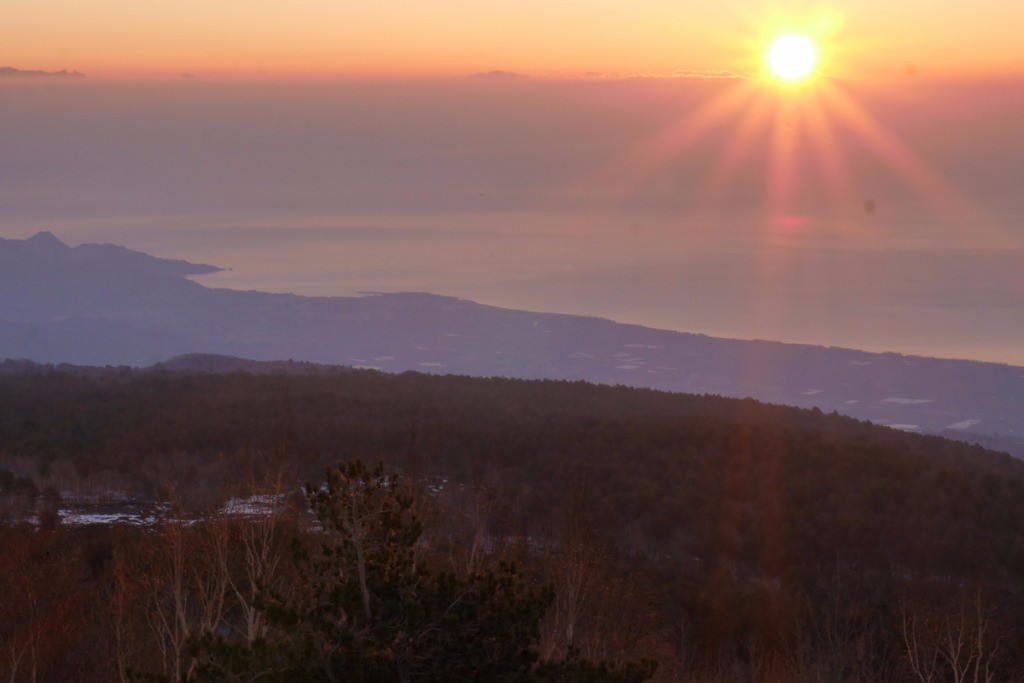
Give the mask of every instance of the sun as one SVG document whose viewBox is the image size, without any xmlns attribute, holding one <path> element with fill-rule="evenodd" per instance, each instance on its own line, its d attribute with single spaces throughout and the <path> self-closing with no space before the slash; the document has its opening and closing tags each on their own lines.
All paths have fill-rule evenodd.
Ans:
<svg viewBox="0 0 1024 683">
<path fill-rule="evenodd" d="M 768 70 L 772 76 L 782 81 L 793 82 L 804 80 L 813 73 L 818 60 L 818 51 L 813 41 L 804 35 L 794 34 L 787 34 L 775 38 L 769 46 L 766 57 Z"/>
</svg>

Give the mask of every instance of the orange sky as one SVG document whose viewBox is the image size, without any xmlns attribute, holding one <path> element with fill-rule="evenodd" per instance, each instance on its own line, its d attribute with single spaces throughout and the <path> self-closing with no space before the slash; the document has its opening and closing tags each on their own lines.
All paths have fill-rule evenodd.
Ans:
<svg viewBox="0 0 1024 683">
<path fill-rule="evenodd" d="M 715 3 L 659 0 L 624 2 L 565 0 L 494 0 L 484 3 L 461 0 L 395 0 L 377 3 L 330 0 L 181 0 L 169 4 L 121 0 L 17 0 L 4 8 L 4 38 L 0 51 L 0 64 L 25 69 L 76 69 L 97 77 L 150 76 L 177 78 L 181 75 L 254 77 L 457 74 L 498 69 L 538 75 L 579 75 L 586 72 L 670 74 L 676 70 L 753 70 L 765 39 L 777 28 L 803 29 L 822 35 L 823 49 L 831 54 L 830 68 L 837 73 L 878 73 L 913 65 L 923 73 L 1024 73 L 1024 53 L 1017 34 L 1024 23 L 1024 4 L 1002 0 L 977 0 L 969 4 L 950 0 L 864 0 L 832 6 L 800 1 L 755 3 L 748 0 L 721 0 Z"/>
</svg>

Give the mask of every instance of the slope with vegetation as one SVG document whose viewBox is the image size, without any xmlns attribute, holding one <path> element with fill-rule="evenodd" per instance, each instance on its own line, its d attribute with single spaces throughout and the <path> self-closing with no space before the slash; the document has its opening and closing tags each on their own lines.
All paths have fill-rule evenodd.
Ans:
<svg viewBox="0 0 1024 683">
<path fill-rule="evenodd" d="M 338 460 L 381 461 L 402 473 L 423 532 L 412 547 L 431 572 L 497 577 L 501 563 L 516 562 L 523 581 L 554 592 L 530 651 L 537 661 L 657 661 L 656 680 L 862 681 L 952 680 L 953 671 L 990 670 L 1001 681 L 1024 671 L 1024 464 L 1008 456 L 948 440 L 881 428 L 841 416 L 732 399 L 563 382 L 402 375 L 288 364 L 267 375 L 246 367 L 224 374 L 162 368 L 148 370 L 11 366 L 0 377 L 0 466 L 20 488 L 3 492 L 9 524 L 2 529 L 10 558 L 0 569 L 14 591 L 3 601 L 0 628 L 10 650 L 3 666 L 27 672 L 29 660 L 55 671 L 89 655 L 106 681 L 133 667 L 185 678 L 206 671 L 196 638 L 209 631 L 251 644 L 280 625 L 271 604 L 294 605 L 302 568 L 289 560 L 288 538 L 311 538 L 300 495 L 287 496 L 298 512 L 254 518 L 207 516 L 200 525 L 171 522 L 149 532 L 126 527 L 65 529 L 54 520 L 39 530 L 16 524 L 36 501 L 27 489 L 97 494 L 112 489 L 165 500 L 184 517 L 216 509 L 229 497 L 295 489 L 299 481 L 318 482 Z M 105 614 L 90 642 L 40 627 L 56 613 L 74 615 L 67 602 Z M 967 643 L 958 653 L 945 651 L 948 642 Z M 67 559 L 53 573 L 53 552 Z"/>
</svg>

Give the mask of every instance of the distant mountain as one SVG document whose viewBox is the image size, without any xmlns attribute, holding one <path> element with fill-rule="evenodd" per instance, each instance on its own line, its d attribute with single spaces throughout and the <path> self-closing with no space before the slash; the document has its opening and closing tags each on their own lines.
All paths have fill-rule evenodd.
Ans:
<svg viewBox="0 0 1024 683">
<path fill-rule="evenodd" d="M 218 270 L 213 266 L 163 259 L 116 246 L 87 244 L 72 249 L 47 231 L 26 240 L 0 240 L 0 356 L 49 363 L 152 365 L 183 354 L 204 353 L 258 360 L 295 360 L 384 370 L 578 380 L 685 392 L 720 394 L 837 412 L 905 429 L 930 432 L 1000 434 L 1012 445 L 1024 432 L 1024 368 L 981 362 L 935 359 L 763 341 L 741 341 L 620 324 L 605 319 L 504 309 L 455 298 L 419 293 L 378 294 L 355 297 L 313 297 L 206 288 L 186 277 Z"/>
<path fill-rule="evenodd" d="M 8 77 L 35 78 L 43 77 L 50 78 L 84 78 L 86 74 L 76 71 L 70 71 L 64 70 L 52 72 L 37 70 L 23 70 L 7 66 L 5 67 L 0 67 L 0 78 Z"/>
</svg>

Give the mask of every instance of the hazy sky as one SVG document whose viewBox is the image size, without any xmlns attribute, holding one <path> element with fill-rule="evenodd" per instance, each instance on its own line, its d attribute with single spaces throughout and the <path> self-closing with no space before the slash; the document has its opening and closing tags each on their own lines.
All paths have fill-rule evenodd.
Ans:
<svg viewBox="0 0 1024 683">
<path fill-rule="evenodd" d="M 1024 192 L 1024 53 L 1015 34 L 1024 23 L 1024 4 L 982 0 L 972 3 L 866 0 L 831 6 L 814 3 L 558 2 L 273 2 L 269 0 L 159 3 L 16 1 L 6 4 L 0 63 L 27 70 L 79 69 L 89 79 L 28 81 L 8 76 L 0 86 L 0 237 L 25 237 L 47 228 L 71 244 L 102 241 L 232 269 L 203 280 L 211 285 L 326 295 L 363 291 L 432 291 L 510 307 L 597 315 L 658 327 L 745 338 L 761 338 L 1024 363 Z M 819 42 L 823 74 L 808 85 L 781 87 L 758 73 L 767 38 L 782 28 L 804 30 Z"/>
<path fill-rule="evenodd" d="M 0 50 L 0 62 L 24 69 L 78 69 L 96 77 L 208 75 L 259 76 L 385 74 L 455 74 L 498 69 L 537 74 L 581 74 L 587 71 L 669 73 L 679 70 L 731 70 L 745 72 L 755 68 L 766 37 L 783 28 L 805 30 L 819 36 L 837 74 L 900 68 L 911 63 L 932 72 L 1007 73 L 1024 71 L 1024 50 L 1020 49 L 1019 34 L 1024 22 L 1024 4 L 1002 0 L 897 0 L 862 0 L 838 3 L 787 1 L 717 0 L 713 2 L 676 0 L 591 1 L 565 0 L 389 0 L 381 3 L 344 0 L 184 0 L 157 3 L 132 0 L 10 0 L 3 5 L 4 40 Z"/>
<path fill-rule="evenodd" d="M 510 307 L 597 315 L 658 327 L 745 338 L 763 338 L 1024 363 L 1024 276 L 1024 197 L 1019 190 L 1024 147 L 1024 89 L 1018 81 L 949 81 L 905 74 L 899 91 L 822 83 L 807 93 L 779 95 L 763 84 L 736 79 L 552 80 L 492 78 L 290 84 L 33 82 L 0 86 L 0 237 L 25 237 L 47 228 L 70 243 L 114 242 L 159 255 L 213 263 L 233 270 L 203 279 L 211 285 L 324 295 L 362 291 L 432 291 Z"/>
</svg>

